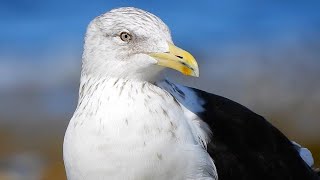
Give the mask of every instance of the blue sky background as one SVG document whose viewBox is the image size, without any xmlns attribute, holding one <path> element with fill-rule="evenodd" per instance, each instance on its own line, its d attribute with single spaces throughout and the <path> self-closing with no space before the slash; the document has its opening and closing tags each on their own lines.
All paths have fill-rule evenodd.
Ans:
<svg viewBox="0 0 320 180">
<path fill-rule="evenodd" d="M 9 55 L 38 56 L 44 53 L 51 53 L 56 54 L 64 45 L 68 45 L 77 48 L 81 51 L 83 35 L 88 22 L 96 16 L 109 10 L 115 7 L 126 6 L 135 6 L 149 11 L 159 16 L 168 24 L 172 31 L 174 39 L 178 44 L 185 44 L 199 50 L 219 46 L 237 41 L 257 41 L 266 42 L 298 36 L 303 36 L 306 38 L 312 38 L 312 34 L 320 31 L 320 12 L 319 14 L 320 1 L 315 0 L 303 1 L 272 0 L 268 1 L 258 0 L 233 0 L 223 1 L 213 0 L 191 1 L 174 1 L 164 0 L 160 1 L 122 0 L 115 1 L 105 0 L 57 0 L 53 1 L 35 0 L 0 0 L 0 53 Z M 34 61 L 42 59 L 30 58 Z"/>
</svg>

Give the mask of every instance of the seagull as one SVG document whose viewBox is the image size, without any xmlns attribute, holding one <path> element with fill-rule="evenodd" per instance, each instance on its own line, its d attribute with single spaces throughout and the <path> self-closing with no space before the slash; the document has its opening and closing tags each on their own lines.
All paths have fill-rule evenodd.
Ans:
<svg viewBox="0 0 320 180">
<path fill-rule="evenodd" d="M 146 11 L 131 7 L 122 7 L 110 11 L 97 17 L 89 24 L 85 38 L 78 104 L 65 133 L 63 149 L 63 155 L 67 178 L 71 180 L 92 180 L 111 179 L 122 180 L 168 179 L 177 180 L 184 179 L 215 180 L 252 180 L 276 179 L 287 180 L 313 180 L 319 178 L 301 157 L 297 149 L 298 145 L 293 143 L 284 135 L 261 116 L 256 114 L 247 108 L 235 102 L 223 97 L 199 90 L 170 82 L 166 77 L 164 69 L 168 68 L 176 70 L 185 75 L 199 77 L 199 69 L 195 58 L 188 52 L 174 45 L 169 28 L 160 18 Z"/>
</svg>

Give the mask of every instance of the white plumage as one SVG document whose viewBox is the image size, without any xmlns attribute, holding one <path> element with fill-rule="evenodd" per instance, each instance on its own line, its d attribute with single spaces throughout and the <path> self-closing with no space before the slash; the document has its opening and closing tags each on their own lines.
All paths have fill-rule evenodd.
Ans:
<svg viewBox="0 0 320 180">
<path fill-rule="evenodd" d="M 119 8 L 98 17 L 89 25 L 86 37 L 78 105 L 66 131 L 64 143 L 64 159 L 68 180 L 93 179 L 135 179 L 139 180 L 146 179 L 216 179 L 217 175 L 214 164 L 202 143 L 207 141 L 206 133 L 199 126 L 199 120 L 197 116 L 179 104 L 169 93 L 153 84 L 158 79 L 162 77 L 160 66 L 156 65 L 157 60 L 147 54 L 151 52 L 169 52 L 168 42 L 172 43 L 168 28 L 161 20 L 147 12 L 133 8 Z M 121 41 L 118 34 L 123 31 L 132 33 L 132 44 Z"/>
</svg>

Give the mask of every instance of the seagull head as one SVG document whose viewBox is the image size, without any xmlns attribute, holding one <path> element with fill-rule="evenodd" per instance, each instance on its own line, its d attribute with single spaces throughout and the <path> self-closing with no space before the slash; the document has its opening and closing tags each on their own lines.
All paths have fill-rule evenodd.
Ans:
<svg viewBox="0 0 320 180">
<path fill-rule="evenodd" d="M 140 9 L 130 7 L 126 7 L 112 10 L 95 18 L 88 26 L 85 41 L 83 57 L 83 68 L 82 73 L 89 74 L 94 74 L 104 76 L 111 76 L 119 78 L 134 78 L 142 80 L 147 80 L 151 79 L 162 71 L 165 67 L 177 70 L 186 75 L 199 77 L 199 72 L 197 62 L 191 54 L 184 50 L 174 45 L 171 36 L 169 28 L 161 19 L 150 13 Z"/>
</svg>

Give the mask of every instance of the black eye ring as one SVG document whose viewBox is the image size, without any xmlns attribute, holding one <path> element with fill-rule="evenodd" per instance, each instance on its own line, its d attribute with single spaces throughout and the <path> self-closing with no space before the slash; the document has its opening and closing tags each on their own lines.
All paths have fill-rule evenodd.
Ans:
<svg viewBox="0 0 320 180">
<path fill-rule="evenodd" d="M 129 42 L 132 38 L 131 34 L 130 34 L 127 32 L 121 32 L 120 35 L 121 40 L 127 42 Z"/>
</svg>

